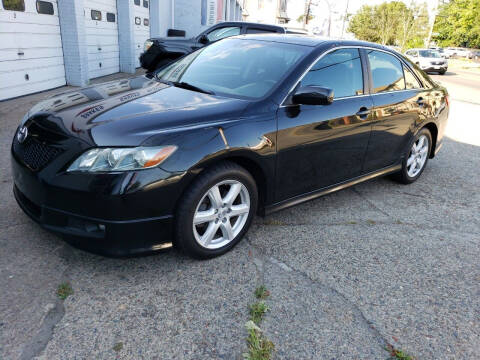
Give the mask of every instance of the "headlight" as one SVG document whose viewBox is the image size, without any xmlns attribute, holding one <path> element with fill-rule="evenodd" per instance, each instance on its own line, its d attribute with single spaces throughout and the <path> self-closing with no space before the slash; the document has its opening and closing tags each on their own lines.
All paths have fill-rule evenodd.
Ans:
<svg viewBox="0 0 480 360">
<path fill-rule="evenodd" d="M 76 171 L 99 172 L 111 172 L 135 170 L 150 168 L 157 166 L 170 156 L 178 148 L 175 146 L 162 146 L 160 147 L 147 147 L 125 148 L 96 148 L 89 150 L 76 159 L 68 169 L 69 172 Z"/>
<path fill-rule="evenodd" d="M 146 40 L 144 44 L 144 51 L 146 51 L 153 45 L 153 41 L 150 40 Z"/>
</svg>

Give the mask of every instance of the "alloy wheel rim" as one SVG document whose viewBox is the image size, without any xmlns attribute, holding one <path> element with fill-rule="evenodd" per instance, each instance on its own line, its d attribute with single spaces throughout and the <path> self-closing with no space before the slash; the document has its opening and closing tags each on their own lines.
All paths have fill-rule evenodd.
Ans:
<svg viewBox="0 0 480 360">
<path fill-rule="evenodd" d="M 232 242 L 245 226 L 250 210 L 250 197 L 247 188 L 240 182 L 236 180 L 224 180 L 211 187 L 202 197 L 196 208 L 193 218 L 193 231 L 195 239 L 200 246 L 209 249 L 218 249 Z"/>
<path fill-rule="evenodd" d="M 407 172 L 408 176 L 412 178 L 416 176 L 420 173 L 424 166 L 426 162 L 428 154 L 429 145 L 429 141 L 426 135 L 422 135 L 413 143 L 407 162 Z"/>
</svg>

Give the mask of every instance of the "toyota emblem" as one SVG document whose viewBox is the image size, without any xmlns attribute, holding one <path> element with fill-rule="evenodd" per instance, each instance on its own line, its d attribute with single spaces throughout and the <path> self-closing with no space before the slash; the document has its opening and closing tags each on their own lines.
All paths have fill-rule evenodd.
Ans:
<svg viewBox="0 0 480 360">
<path fill-rule="evenodd" d="M 17 135 L 17 139 L 19 143 L 23 143 L 24 142 L 28 135 L 28 130 L 26 126 L 22 126 L 18 131 Z"/>
</svg>

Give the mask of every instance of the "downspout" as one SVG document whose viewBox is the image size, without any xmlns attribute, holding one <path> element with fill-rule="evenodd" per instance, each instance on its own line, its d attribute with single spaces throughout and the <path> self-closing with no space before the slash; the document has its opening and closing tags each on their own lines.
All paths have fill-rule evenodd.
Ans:
<svg viewBox="0 0 480 360">
<path fill-rule="evenodd" d="M 174 8 L 175 4 L 174 5 L 175 1 L 176 0 L 171 0 L 171 28 L 173 29 L 175 28 L 175 24 L 174 17 L 175 12 Z"/>
</svg>

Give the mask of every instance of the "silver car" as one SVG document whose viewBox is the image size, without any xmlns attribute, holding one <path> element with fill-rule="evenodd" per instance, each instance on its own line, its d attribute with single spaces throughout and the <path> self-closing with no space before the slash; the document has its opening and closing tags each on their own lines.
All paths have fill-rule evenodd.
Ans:
<svg viewBox="0 0 480 360">
<path fill-rule="evenodd" d="M 445 74 L 448 68 L 448 60 L 441 56 L 439 52 L 435 50 L 429 49 L 411 49 L 405 52 L 405 54 L 410 60 L 416 64 L 423 70 L 428 73 L 429 72 L 437 72 L 441 74 L 441 75 Z"/>
</svg>

